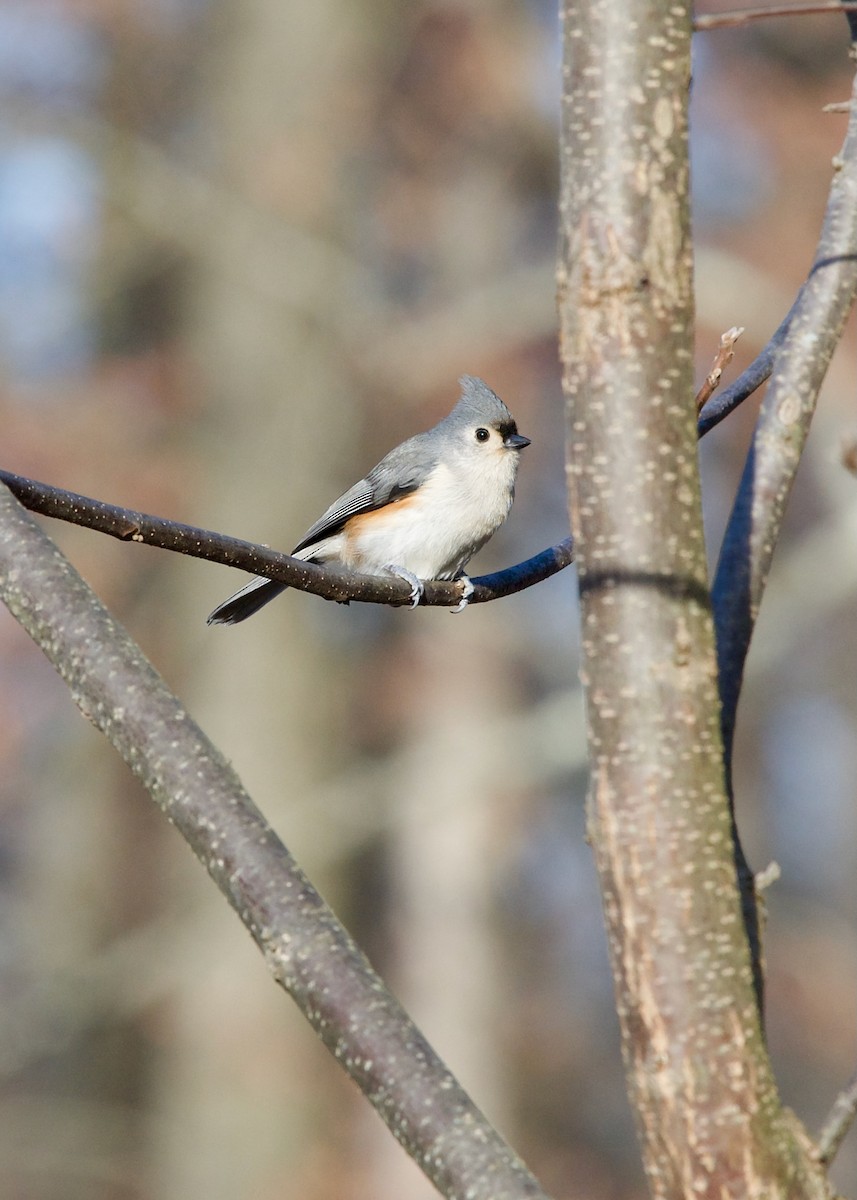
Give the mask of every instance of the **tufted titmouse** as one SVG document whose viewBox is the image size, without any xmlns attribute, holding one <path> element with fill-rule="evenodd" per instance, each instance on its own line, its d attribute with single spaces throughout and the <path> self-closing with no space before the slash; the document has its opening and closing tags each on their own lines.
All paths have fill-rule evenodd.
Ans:
<svg viewBox="0 0 857 1200">
<path fill-rule="evenodd" d="M 516 424 L 505 404 L 481 379 L 464 375 L 460 381 L 462 395 L 450 414 L 430 430 L 410 438 L 389 452 L 369 474 L 338 498 L 304 536 L 292 552 L 296 558 L 315 563 L 338 562 L 364 574 L 394 573 L 410 583 L 412 607 L 420 603 L 424 579 L 463 579 L 463 597 L 454 611 L 462 611 L 474 589 L 462 568 L 502 524 L 512 504 L 520 450 L 531 442 L 517 432 Z M 221 604 L 208 616 L 208 623 L 234 624 L 246 619 L 287 588 L 286 584 L 258 576 Z"/>
</svg>

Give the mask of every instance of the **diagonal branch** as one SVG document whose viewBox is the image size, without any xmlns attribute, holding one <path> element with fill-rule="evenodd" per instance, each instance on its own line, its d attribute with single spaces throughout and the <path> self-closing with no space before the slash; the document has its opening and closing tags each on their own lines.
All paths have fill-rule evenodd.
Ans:
<svg viewBox="0 0 857 1200">
<path fill-rule="evenodd" d="M 729 764 L 744 666 L 790 490 L 802 453 L 823 379 L 857 292 L 857 103 L 853 104 L 842 154 L 834 161 L 835 173 L 813 268 L 791 312 L 773 370 L 722 547 L 712 592 L 716 626 L 724 750 Z M 857 80 L 851 98 L 857 98 Z"/>
<path fill-rule="evenodd" d="M 22 510 L 5 487 L 0 487 L 0 595 L 64 678 L 82 712 L 106 735 L 172 823 L 177 827 L 257 942 L 276 981 L 292 996 L 317 1033 L 366 1095 L 394 1134 L 444 1196 L 480 1200 L 547 1200 L 534 1178 L 495 1131 L 397 1003 L 250 799 L 233 770 L 190 718 L 143 655 L 37 524 Z"/>
<path fill-rule="evenodd" d="M 857 1116 L 857 1072 L 855 1072 L 848 1084 L 836 1099 L 830 1114 L 817 1138 L 817 1154 L 819 1162 L 828 1166 L 833 1160 L 851 1126 Z"/>
<path fill-rule="evenodd" d="M 410 603 L 409 585 L 394 577 L 361 575 L 342 568 L 307 563 L 269 548 L 217 533 L 113 505 L 0 470 L 0 479 L 29 510 L 102 532 L 122 540 L 142 543 L 243 569 L 287 584 L 292 587 L 340 602 L 356 601 L 401 606 Z M 499 572 L 473 579 L 474 591 L 469 603 L 483 603 L 507 596 L 535 585 L 569 566 L 575 557 L 572 537 L 518 564 Z M 452 581 L 427 581 L 422 605 L 448 607 L 461 600 L 461 583 Z"/>
</svg>

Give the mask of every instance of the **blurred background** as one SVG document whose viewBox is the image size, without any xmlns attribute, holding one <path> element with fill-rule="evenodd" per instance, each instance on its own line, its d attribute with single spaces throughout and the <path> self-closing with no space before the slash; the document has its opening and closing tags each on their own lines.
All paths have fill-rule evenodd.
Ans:
<svg viewBox="0 0 857 1200">
<path fill-rule="evenodd" d="M 411 0 L 152 0 L 148 3 L 10 0 L 0 3 L 0 466 L 92 496 L 288 549 L 328 503 L 398 441 L 448 412 L 462 371 L 481 375 L 505 398 L 533 445 L 524 456 L 510 521 L 472 565 L 476 574 L 514 563 L 567 535 L 554 291 L 559 39 L 553 4 Z M 584 828 L 585 769 L 574 572 L 465 615 L 332 605 L 293 591 L 238 629 L 206 628 L 205 615 L 244 579 L 227 569 L 52 523 L 49 529 L 234 764 L 256 800 L 448 1063 L 557 1199 L 630 1200 L 646 1195 L 624 1089 L 597 888 Z M 104 742 L 82 719 L 53 671 L 3 609 L 0 643 L 0 1193 L 15 1200 L 273 1200 L 422 1200 L 434 1194 L 269 976 L 250 940 L 188 851 Z M 857 696 L 856 692 L 857 482 L 842 463 L 857 438 L 853 323 L 826 385 L 754 642 L 739 729 L 737 784 L 740 824 L 755 868 L 777 860 L 783 876 L 768 892 L 767 956 L 770 1046 L 785 1097 L 814 1131 L 857 1062 Z M 731 376 L 756 354 L 785 313 L 810 263 L 846 118 L 820 112 L 851 90 L 845 19 L 807 17 L 699 36 L 695 45 L 693 155 L 701 382 L 725 328 L 746 326 Z M 755 398 L 702 444 L 707 529 L 713 564 L 758 404 Z M 857 1178 L 857 1138 L 852 1133 L 834 1172 L 843 1189 Z"/>
</svg>

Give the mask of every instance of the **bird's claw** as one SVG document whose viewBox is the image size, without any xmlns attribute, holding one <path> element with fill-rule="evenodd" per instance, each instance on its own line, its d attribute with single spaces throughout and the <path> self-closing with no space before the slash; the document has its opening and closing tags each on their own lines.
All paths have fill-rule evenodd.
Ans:
<svg viewBox="0 0 857 1200">
<path fill-rule="evenodd" d="M 471 580 L 468 576 L 464 575 L 457 580 L 461 585 L 461 597 L 456 607 L 451 610 L 452 614 L 460 613 L 467 607 L 474 592 L 475 588 Z"/>
<path fill-rule="evenodd" d="M 423 597 L 425 589 L 422 581 L 412 572 L 402 567 L 392 564 L 386 564 L 385 570 L 403 580 L 410 585 L 410 607 L 414 608 L 419 605 Z"/>
</svg>

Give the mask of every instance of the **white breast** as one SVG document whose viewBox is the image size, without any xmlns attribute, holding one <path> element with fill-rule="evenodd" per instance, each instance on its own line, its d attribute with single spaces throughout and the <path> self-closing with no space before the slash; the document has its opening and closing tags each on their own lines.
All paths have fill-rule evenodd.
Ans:
<svg viewBox="0 0 857 1200">
<path fill-rule="evenodd" d="M 335 549 L 335 556 L 346 565 L 363 572 L 378 573 L 389 564 L 406 568 L 422 579 L 455 577 L 474 553 L 483 545 L 504 521 L 512 502 L 519 455 L 504 448 L 468 458 L 468 462 L 437 468 L 429 480 L 414 493 L 377 511 L 352 519 Z"/>
</svg>

